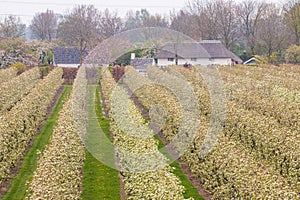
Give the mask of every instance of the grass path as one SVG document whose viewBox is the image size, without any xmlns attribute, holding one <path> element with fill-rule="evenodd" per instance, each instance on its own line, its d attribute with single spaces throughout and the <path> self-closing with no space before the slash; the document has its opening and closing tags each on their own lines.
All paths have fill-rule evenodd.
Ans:
<svg viewBox="0 0 300 200">
<path fill-rule="evenodd" d="M 169 165 L 174 168 L 173 172 L 180 180 L 185 189 L 184 197 L 187 198 L 192 197 L 196 200 L 204 200 L 205 198 L 199 194 L 199 192 L 191 182 L 189 179 L 182 170 L 180 165 L 176 160 Z M 138 98 L 133 95 L 132 97 L 131 95 L 131 99 L 135 104 L 140 111 L 144 118 L 146 122 L 152 121 L 151 120 L 148 115 L 148 111 L 142 106 L 138 100 Z M 161 153 L 170 160 L 174 160 L 172 156 L 165 147 L 165 145 L 158 135 L 153 136 L 155 137 L 155 138 L 158 142 L 158 148 Z"/>
<path fill-rule="evenodd" d="M 110 129 L 109 120 L 105 117 L 100 99 L 99 86 L 95 85 L 88 85 L 88 127 L 87 132 L 86 145 L 91 151 L 86 150 L 86 155 L 84 167 L 83 186 L 83 192 L 81 196 L 83 200 L 98 200 L 110 200 L 108 199 L 116 200 L 120 199 L 120 183 L 118 175 L 118 171 L 97 160 L 93 155 L 95 155 L 102 160 L 102 159 L 109 163 L 114 163 L 114 150 L 110 140 Z M 103 134 L 100 134 L 101 130 Z"/>
<path fill-rule="evenodd" d="M 25 198 L 27 188 L 26 183 L 32 179 L 33 173 L 35 171 L 39 157 L 37 154 L 38 151 L 44 151 L 45 147 L 49 142 L 53 129 L 56 123 L 58 117 L 58 113 L 61 109 L 66 98 L 70 93 L 73 87 L 69 86 L 65 86 L 65 88 L 62 94 L 58 100 L 54 108 L 53 109 L 51 114 L 47 120 L 46 124 L 43 127 L 40 134 L 36 138 L 31 148 L 28 152 L 24 158 L 22 165 L 16 177 L 14 177 L 10 185 L 8 192 L 3 196 L 3 200 L 10 200 L 14 199 L 17 200 Z"/>
<path fill-rule="evenodd" d="M 169 165 L 174 168 L 173 172 L 180 180 L 185 189 L 184 197 L 187 198 L 192 197 L 196 200 L 204 200 L 205 198 L 200 195 L 198 191 L 193 185 L 187 177 L 183 172 L 178 162 L 176 160 Z M 155 138 L 158 142 L 158 147 L 161 153 L 166 157 L 171 160 L 173 160 L 172 155 L 170 155 L 166 148 L 162 148 L 165 147 L 164 143 L 161 141 L 157 135 L 155 135 Z"/>
</svg>

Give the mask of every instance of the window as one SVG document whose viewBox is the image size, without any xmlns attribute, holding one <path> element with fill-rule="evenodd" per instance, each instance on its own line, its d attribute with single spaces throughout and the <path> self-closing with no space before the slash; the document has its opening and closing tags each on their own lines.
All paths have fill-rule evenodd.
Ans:
<svg viewBox="0 0 300 200">
<path fill-rule="evenodd" d="M 196 62 L 197 60 L 197 58 L 191 58 L 191 62 L 192 61 Z"/>
<path fill-rule="evenodd" d="M 168 58 L 168 62 L 169 61 L 173 62 L 174 60 L 174 58 Z"/>
</svg>

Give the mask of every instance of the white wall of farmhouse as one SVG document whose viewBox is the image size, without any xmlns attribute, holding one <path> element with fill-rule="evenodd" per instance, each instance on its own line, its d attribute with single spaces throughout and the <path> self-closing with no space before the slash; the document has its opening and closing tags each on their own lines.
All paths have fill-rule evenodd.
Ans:
<svg viewBox="0 0 300 200">
<path fill-rule="evenodd" d="M 216 59 L 211 59 L 211 64 L 218 65 L 231 65 L 231 58 L 214 58 Z"/>
<path fill-rule="evenodd" d="M 231 63 L 231 58 L 220 58 L 216 59 L 202 58 L 198 58 L 196 59 L 178 59 L 178 65 L 183 65 L 187 63 L 193 65 L 200 65 L 204 66 L 211 65 L 230 65 Z M 172 61 L 167 60 L 169 59 L 160 59 L 160 57 L 157 61 L 157 65 L 160 66 L 164 66 L 175 65 L 175 59 Z"/>
<path fill-rule="evenodd" d="M 178 62 L 179 65 L 183 65 L 187 63 L 187 64 L 196 65 L 203 65 L 205 66 L 210 64 L 210 62 L 208 58 L 198 58 L 196 59 L 179 59 Z"/>
<path fill-rule="evenodd" d="M 175 60 L 171 61 L 168 61 L 168 59 L 157 59 L 157 65 L 160 66 L 164 66 L 175 65 Z"/>
<path fill-rule="evenodd" d="M 66 68 L 79 68 L 77 67 L 81 64 L 56 64 L 56 66 Z"/>
</svg>

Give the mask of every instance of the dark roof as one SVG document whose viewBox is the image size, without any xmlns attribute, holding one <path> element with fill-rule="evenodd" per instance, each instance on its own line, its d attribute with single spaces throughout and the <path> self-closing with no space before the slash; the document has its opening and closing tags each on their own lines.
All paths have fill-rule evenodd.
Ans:
<svg viewBox="0 0 300 200">
<path fill-rule="evenodd" d="M 180 43 L 176 44 L 174 43 L 170 43 L 166 45 L 162 48 L 162 50 L 157 53 L 156 58 L 173 58 L 175 57 L 175 53 L 177 52 L 178 58 L 183 58 L 187 59 L 192 58 L 231 58 L 235 61 L 242 64 L 242 60 L 236 55 L 230 51 L 218 40 L 204 40 L 198 43 Z"/>
<path fill-rule="evenodd" d="M 169 43 L 163 47 L 161 51 L 160 50 L 156 56 L 156 58 L 174 58 L 176 53 L 177 53 L 178 58 L 210 58 L 210 56 L 206 50 L 198 43 Z"/>
<path fill-rule="evenodd" d="M 161 50 L 156 54 L 155 58 L 161 59 L 162 58 L 173 58 L 175 57 L 175 53 L 173 52 L 172 52 L 165 50 L 161 49 L 163 50 Z M 178 56 L 178 58 L 182 58 L 184 57 Z"/>
<path fill-rule="evenodd" d="M 57 64 L 80 64 L 80 49 L 77 47 L 55 47 L 54 50 L 54 62 Z M 84 51 L 83 56 L 86 56 L 87 54 L 87 52 L 85 52 Z"/>
<path fill-rule="evenodd" d="M 237 55 L 230 51 L 230 52 L 232 56 L 231 58 L 236 62 L 240 64 L 244 63 L 243 62 L 243 60 L 237 56 Z"/>
<path fill-rule="evenodd" d="M 201 41 L 200 44 L 210 55 L 213 58 L 226 58 L 230 57 L 231 55 L 229 56 L 229 52 L 220 41 L 214 40 L 203 40 L 205 41 Z"/>
<path fill-rule="evenodd" d="M 131 59 L 130 64 L 130 65 L 134 67 L 145 66 L 149 66 L 153 64 L 153 59 L 151 58 L 134 58 L 136 59 Z"/>
<path fill-rule="evenodd" d="M 203 40 L 198 43 L 211 55 L 211 58 L 231 58 L 235 61 L 239 63 L 242 63 L 242 60 L 236 55 L 232 52 L 227 49 L 221 42 L 222 41 L 216 40 Z"/>
</svg>

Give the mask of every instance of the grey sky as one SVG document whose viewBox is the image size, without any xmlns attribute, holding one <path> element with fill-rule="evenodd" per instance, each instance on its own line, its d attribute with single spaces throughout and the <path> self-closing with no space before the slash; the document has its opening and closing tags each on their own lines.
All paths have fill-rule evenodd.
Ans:
<svg viewBox="0 0 300 200">
<path fill-rule="evenodd" d="M 118 11 L 119 16 L 124 17 L 128 10 L 139 10 L 142 8 L 147 8 L 151 13 L 168 14 L 170 10 L 178 10 L 186 5 L 187 0 L 169 0 L 165 1 L 159 0 L 109 0 L 105 1 L 93 0 L 41 0 L 0 0 L 0 20 L 2 20 L 5 16 L 10 14 L 19 15 L 21 18 L 23 23 L 29 24 L 34 14 L 38 12 L 43 12 L 49 9 L 61 14 L 71 9 L 74 5 L 83 4 L 93 4 L 100 10 L 107 8 Z M 274 2 L 280 2 L 280 0 L 267 0 Z M 235 0 L 240 1 L 242 0 Z"/>
</svg>

